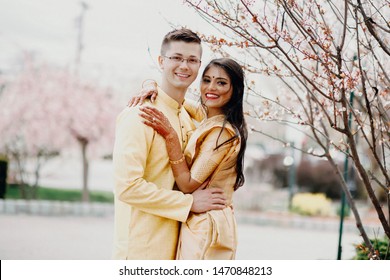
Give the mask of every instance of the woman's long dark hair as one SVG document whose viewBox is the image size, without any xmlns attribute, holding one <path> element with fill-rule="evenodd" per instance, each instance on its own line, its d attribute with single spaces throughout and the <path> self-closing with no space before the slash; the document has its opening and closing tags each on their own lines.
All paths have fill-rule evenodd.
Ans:
<svg viewBox="0 0 390 280">
<path fill-rule="evenodd" d="M 241 66 L 235 61 L 229 58 L 220 58 L 213 60 L 208 64 L 203 72 L 202 77 L 203 77 L 210 67 L 215 66 L 221 68 L 226 72 L 230 79 L 233 90 L 230 100 L 222 107 L 222 111 L 225 116 L 225 120 L 222 128 L 221 133 L 225 126 L 226 122 L 230 123 L 236 131 L 237 135 L 231 139 L 217 146 L 216 149 L 225 144 L 234 140 L 239 136 L 240 138 L 240 150 L 237 157 L 236 170 L 237 176 L 234 188 L 236 190 L 243 185 L 245 180 L 244 175 L 244 155 L 246 148 L 246 143 L 248 135 L 243 109 L 244 85 L 244 72 Z"/>
</svg>

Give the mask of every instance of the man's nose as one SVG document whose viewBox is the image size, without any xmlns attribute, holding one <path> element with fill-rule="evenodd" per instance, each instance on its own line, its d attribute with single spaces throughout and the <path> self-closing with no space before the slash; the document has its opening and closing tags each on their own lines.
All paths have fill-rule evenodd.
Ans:
<svg viewBox="0 0 390 280">
<path fill-rule="evenodd" d="M 183 59 L 180 63 L 180 67 L 183 67 L 188 68 L 188 60 L 187 59 Z"/>
</svg>

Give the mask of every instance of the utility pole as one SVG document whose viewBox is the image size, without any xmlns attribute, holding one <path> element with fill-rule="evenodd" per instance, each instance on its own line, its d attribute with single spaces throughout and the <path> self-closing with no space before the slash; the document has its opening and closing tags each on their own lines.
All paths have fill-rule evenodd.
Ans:
<svg viewBox="0 0 390 280">
<path fill-rule="evenodd" d="M 346 208 L 347 207 L 346 202 L 346 196 L 344 192 L 342 192 L 341 200 L 340 213 L 339 234 L 338 243 L 337 260 L 341 260 L 342 250 L 342 241 L 343 227 Z M 349 173 L 349 168 L 348 155 L 346 155 L 344 163 L 344 179 L 347 184 L 350 185 L 350 179 L 351 177 Z M 352 108 L 353 108 L 354 92 L 352 91 L 350 95 L 350 99 L 349 101 Z M 352 123 L 352 114 L 353 113 L 349 112 L 348 122 L 348 126 L 351 127 Z M 347 154 L 349 150 L 348 148 L 347 152 Z"/>
<path fill-rule="evenodd" d="M 81 58 L 84 47 L 83 43 L 84 27 L 84 20 L 86 12 L 89 7 L 87 3 L 83 1 L 80 2 L 81 8 L 80 15 L 76 19 L 76 27 L 78 32 L 77 41 L 77 46 L 76 50 L 75 63 L 74 73 L 77 80 L 79 78 L 81 63 Z M 83 185 L 82 200 L 85 202 L 89 202 L 88 179 L 89 167 L 89 163 L 87 157 L 87 151 L 88 139 L 78 135 L 77 139 L 80 145 L 82 152 L 82 156 L 83 162 L 82 171 Z"/>
<path fill-rule="evenodd" d="M 77 43 L 75 61 L 75 71 L 76 77 L 78 73 L 79 75 L 79 69 L 81 64 L 81 60 L 82 52 L 84 48 L 83 42 L 84 30 L 84 20 L 86 12 L 89 7 L 87 3 L 83 1 L 80 2 L 81 7 L 81 11 L 79 16 L 76 18 L 77 38 Z"/>
</svg>

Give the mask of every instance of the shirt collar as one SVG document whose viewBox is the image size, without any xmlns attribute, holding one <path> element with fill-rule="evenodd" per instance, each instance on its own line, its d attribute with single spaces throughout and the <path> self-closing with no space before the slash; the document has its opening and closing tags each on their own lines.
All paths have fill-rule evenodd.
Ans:
<svg viewBox="0 0 390 280">
<path fill-rule="evenodd" d="M 180 111 L 182 107 L 182 104 L 179 104 L 176 100 L 171 97 L 166 93 L 159 87 L 158 88 L 158 99 L 159 97 L 161 101 L 173 109 Z"/>
</svg>

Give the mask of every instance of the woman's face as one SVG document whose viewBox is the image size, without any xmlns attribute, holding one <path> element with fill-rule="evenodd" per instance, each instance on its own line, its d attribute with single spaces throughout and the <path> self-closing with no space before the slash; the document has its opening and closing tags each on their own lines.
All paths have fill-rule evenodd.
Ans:
<svg viewBox="0 0 390 280">
<path fill-rule="evenodd" d="M 215 66 L 211 66 L 204 74 L 202 78 L 200 88 L 201 92 L 201 96 L 203 103 L 207 106 L 208 110 L 208 118 L 222 113 L 222 108 L 230 99 L 232 95 L 233 91 L 233 87 L 230 79 L 228 75 L 225 70 L 219 67 Z"/>
</svg>

